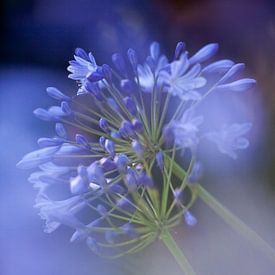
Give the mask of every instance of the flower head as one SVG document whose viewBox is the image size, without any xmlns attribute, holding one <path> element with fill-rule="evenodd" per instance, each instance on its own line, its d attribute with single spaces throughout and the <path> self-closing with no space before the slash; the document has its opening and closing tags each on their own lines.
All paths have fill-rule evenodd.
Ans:
<svg viewBox="0 0 275 275">
<path fill-rule="evenodd" d="M 38 118 L 55 123 L 55 133 L 53 137 L 43 137 L 38 140 L 38 144 L 41 148 L 24 156 L 18 164 L 19 169 L 38 169 L 28 179 L 39 190 L 36 205 L 40 210 L 40 215 L 46 222 L 46 232 L 52 232 L 62 224 L 71 227 L 74 231 L 70 241 L 85 240 L 90 249 L 97 254 L 109 257 L 117 257 L 135 251 L 150 244 L 164 232 L 174 226 L 184 218 L 186 224 L 192 226 L 198 222 L 189 210 L 196 198 L 195 184 L 201 176 L 201 165 L 197 159 L 196 149 L 202 137 L 206 137 L 217 144 L 219 150 L 235 158 L 237 149 L 245 149 L 248 145 L 248 140 L 242 137 L 250 128 L 252 124 L 235 124 L 224 128 L 219 132 L 202 133 L 203 116 L 199 114 L 199 103 L 211 92 L 225 90 L 240 91 L 253 86 L 254 80 L 249 79 L 233 80 L 243 66 L 227 60 L 221 60 L 208 64 L 217 50 L 217 44 L 209 44 L 189 58 L 183 42 L 177 44 L 174 59 L 169 62 L 167 56 L 160 54 L 160 45 L 155 42 L 150 45 L 150 53 L 143 65 L 139 64 L 136 52 L 132 49 L 128 50 L 128 65 L 120 54 L 113 54 L 112 59 L 115 69 L 107 65 L 97 65 L 93 55 L 78 47 L 68 69 L 70 78 L 77 81 L 79 88 L 76 96 L 70 97 L 54 87 L 47 88 L 48 95 L 60 102 L 46 109 L 38 108 L 33 112 Z M 177 173 L 175 166 L 177 152 L 191 151 L 188 166 L 182 174 Z M 60 200 L 52 199 L 49 190 L 56 187 L 65 191 Z M 218 71 L 219 77 L 213 87 L 208 86 Z M 173 95 L 177 98 L 176 103 L 170 100 Z M 200 91 L 207 84 L 208 91 Z M 127 71 L 127 67 L 132 67 L 132 72 Z M 144 103 L 145 99 L 150 101 L 148 105 Z"/>
</svg>

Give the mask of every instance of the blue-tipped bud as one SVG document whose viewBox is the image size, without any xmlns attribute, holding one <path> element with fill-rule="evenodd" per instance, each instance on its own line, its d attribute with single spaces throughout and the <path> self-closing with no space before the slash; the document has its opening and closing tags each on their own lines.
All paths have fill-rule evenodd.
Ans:
<svg viewBox="0 0 275 275">
<path fill-rule="evenodd" d="M 122 138 L 120 137 L 122 136 L 118 133 L 120 132 L 112 131 L 110 135 L 111 135 L 111 137 L 118 139 Z"/>
<path fill-rule="evenodd" d="M 89 150 L 91 148 L 88 141 L 84 136 L 80 134 L 76 134 L 75 139 L 77 144 L 78 144 Z"/>
<path fill-rule="evenodd" d="M 136 119 L 133 119 L 132 122 L 133 127 L 134 131 L 140 134 L 142 134 L 144 132 L 144 128 L 143 124 L 140 120 Z"/>
<path fill-rule="evenodd" d="M 154 185 L 153 181 L 151 177 L 144 173 L 143 173 L 139 176 L 138 181 L 139 185 L 142 185 L 149 188 L 152 188 Z"/>
<path fill-rule="evenodd" d="M 125 197 L 121 197 L 123 198 L 118 199 L 116 204 L 117 204 L 118 207 L 128 212 L 133 213 L 136 209 L 132 202 L 128 199 Z"/>
<path fill-rule="evenodd" d="M 55 128 L 56 133 L 59 137 L 66 138 L 67 136 L 67 135 L 64 125 L 61 123 L 56 123 Z"/>
<path fill-rule="evenodd" d="M 114 99 L 109 97 L 108 99 L 107 97 L 107 103 L 109 107 L 118 112 L 120 112 L 120 109 L 118 105 Z"/>
<path fill-rule="evenodd" d="M 105 149 L 105 139 L 106 141 L 105 137 L 101 136 L 99 139 L 99 143 L 102 148 Z"/>
<path fill-rule="evenodd" d="M 107 214 L 107 210 L 105 206 L 101 204 L 99 204 L 97 205 L 97 209 L 98 213 L 102 216 L 105 216 Z"/>
<path fill-rule="evenodd" d="M 126 120 L 121 123 L 121 128 L 119 130 L 125 138 L 130 137 L 135 137 L 135 131 L 134 133 L 133 127 L 130 121 L 129 121 Z"/>
<path fill-rule="evenodd" d="M 173 194 L 176 204 L 181 204 L 183 199 L 183 192 L 181 188 L 176 188 L 173 193 Z"/>
<path fill-rule="evenodd" d="M 64 113 L 66 115 L 71 115 L 72 113 L 72 111 L 68 103 L 69 102 L 63 101 L 61 103 L 61 109 Z"/>
<path fill-rule="evenodd" d="M 169 125 L 165 125 L 163 129 L 162 134 L 164 140 L 167 145 L 171 145 L 173 143 L 175 136 L 174 137 L 174 132 L 171 126 Z"/>
<path fill-rule="evenodd" d="M 134 226 L 130 223 L 127 223 L 121 226 L 122 231 L 130 237 L 135 239 L 136 238 L 138 237 L 138 234 Z"/>
<path fill-rule="evenodd" d="M 103 168 L 105 172 L 114 170 L 115 168 L 116 170 L 116 166 L 113 160 L 109 157 L 105 157 L 100 159 L 100 163 Z"/>
<path fill-rule="evenodd" d="M 84 85 L 85 89 L 90 93 L 99 101 L 103 101 L 104 98 L 103 97 L 100 89 L 97 83 L 93 83 L 89 81 L 86 81 Z"/>
<path fill-rule="evenodd" d="M 194 183 L 198 182 L 201 178 L 203 174 L 203 168 L 201 163 L 200 162 L 196 162 L 193 166 L 190 174 L 188 177 L 188 182 L 190 183 Z"/>
<path fill-rule="evenodd" d="M 158 58 L 160 53 L 160 47 L 159 43 L 155 42 L 153 42 L 150 46 L 150 54 L 151 58 L 155 61 L 157 61 Z"/>
<path fill-rule="evenodd" d="M 127 169 L 127 164 L 128 166 L 129 161 L 128 157 L 124 154 L 121 154 L 117 155 L 114 159 L 114 161 L 120 173 L 125 173 Z"/>
<path fill-rule="evenodd" d="M 75 55 L 81 57 L 82 59 L 89 60 L 89 57 L 85 50 L 81 48 L 76 48 L 75 51 Z"/>
<path fill-rule="evenodd" d="M 125 189 L 118 183 L 116 183 L 109 186 L 109 192 L 119 194 L 125 194 Z"/>
<path fill-rule="evenodd" d="M 36 117 L 42 120 L 46 121 L 50 121 L 54 120 L 54 119 L 51 113 L 50 113 L 46 110 L 42 108 L 38 108 L 33 111 L 33 112 Z"/>
<path fill-rule="evenodd" d="M 125 105 L 125 106 L 130 113 L 134 116 L 136 115 L 137 111 L 136 105 L 132 98 L 130 97 L 126 97 L 122 99 L 124 100 L 123 101 Z"/>
<path fill-rule="evenodd" d="M 99 121 L 99 126 L 104 132 L 108 133 L 109 131 L 109 124 L 107 120 L 103 118 L 102 117 Z"/>
<path fill-rule="evenodd" d="M 138 185 L 137 179 L 135 174 L 129 171 L 129 168 L 125 177 L 125 181 L 127 185 L 128 189 L 130 192 L 134 192 L 137 188 L 137 184 Z"/>
<path fill-rule="evenodd" d="M 133 140 L 132 144 L 132 148 L 134 152 L 135 152 L 139 159 L 143 159 L 144 154 L 144 150 L 142 145 L 138 142 L 140 141 L 134 140 Z"/>
<path fill-rule="evenodd" d="M 185 48 L 185 43 L 181 41 L 177 43 L 175 50 L 174 58 L 175 60 L 179 59 L 180 55 L 182 54 Z"/>
<path fill-rule="evenodd" d="M 121 88 L 124 93 L 124 94 L 129 95 L 135 94 L 134 93 L 137 89 L 136 83 L 133 81 L 128 79 L 124 79 L 122 80 L 121 80 L 120 84 Z"/>
<path fill-rule="evenodd" d="M 112 156 L 114 156 L 115 152 L 115 146 L 114 142 L 108 139 L 105 140 L 105 144 L 104 146 L 106 151 Z"/>
<path fill-rule="evenodd" d="M 86 241 L 86 243 L 90 250 L 94 252 L 94 253 L 98 253 L 99 249 L 98 245 L 95 239 L 90 237 L 88 237 Z"/>
<path fill-rule="evenodd" d="M 137 56 L 135 50 L 134 51 L 131 47 L 129 50 L 128 48 L 127 56 L 128 54 L 128 58 L 131 64 L 134 71 L 136 72 L 138 63 Z"/>
<path fill-rule="evenodd" d="M 87 78 L 89 81 L 93 83 L 93 82 L 97 82 L 103 79 L 104 78 L 102 70 L 98 69 L 96 71 L 89 74 Z"/>
<path fill-rule="evenodd" d="M 103 64 L 102 67 L 102 73 L 105 79 L 109 82 L 113 81 L 112 80 L 112 72 L 110 66 L 106 64 Z"/>
<path fill-rule="evenodd" d="M 113 63 L 118 71 L 123 75 L 127 74 L 126 73 L 126 67 L 124 59 L 121 54 L 117 53 L 115 53 L 112 55 L 112 59 Z"/>
<path fill-rule="evenodd" d="M 106 179 L 105 178 L 103 169 L 99 165 L 97 162 L 93 162 L 87 169 L 88 176 L 89 182 L 91 182 L 97 184 L 102 187 L 105 187 L 106 183 Z"/>
<path fill-rule="evenodd" d="M 158 166 L 160 169 L 161 170 L 165 169 L 164 168 L 164 159 L 163 154 L 160 150 L 156 155 L 156 159 Z"/>
<path fill-rule="evenodd" d="M 207 60 L 213 56 L 214 55 L 215 55 L 218 50 L 218 44 L 216 43 L 213 43 L 209 44 L 200 49 L 197 53 L 192 56 L 189 60 L 190 65 L 197 63 L 201 63 Z"/>
<path fill-rule="evenodd" d="M 71 98 L 63 94 L 61 91 L 54 87 L 48 87 L 46 90 L 48 95 L 53 98 L 60 101 L 70 101 L 71 99 Z"/>
<path fill-rule="evenodd" d="M 56 146 L 60 145 L 64 143 L 64 139 L 56 137 L 57 138 L 39 138 L 38 141 L 37 140 L 39 146 L 42 147 Z"/>
<path fill-rule="evenodd" d="M 195 226 L 197 223 L 197 219 L 192 215 L 190 211 L 188 211 L 188 210 L 184 212 L 184 220 L 187 225 L 191 226 Z"/>
</svg>

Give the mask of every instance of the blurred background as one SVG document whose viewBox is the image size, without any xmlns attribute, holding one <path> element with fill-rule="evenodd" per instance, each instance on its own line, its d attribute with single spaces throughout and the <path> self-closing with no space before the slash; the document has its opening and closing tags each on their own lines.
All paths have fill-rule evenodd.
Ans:
<svg viewBox="0 0 275 275">
<path fill-rule="evenodd" d="M 124 1 L 110 0 L 2 0 L 0 6 L 1 33 L 0 54 L 0 251 L 0 275 L 90 275 L 167 274 L 176 275 L 181 274 L 174 260 L 158 242 L 142 253 L 117 261 L 106 261 L 95 256 L 82 244 L 69 244 L 70 230 L 63 228 L 50 235 L 43 233 L 43 224 L 33 206 L 35 192 L 27 181 L 29 172 L 16 170 L 15 165 L 25 153 L 37 148 L 36 141 L 39 136 L 52 136 L 53 126 L 35 119 L 31 112 L 38 106 L 45 107 L 53 102 L 45 94 L 46 86 L 55 86 L 68 93 L 74 93 L 76 89 L 75 83 L 67 79 L 66 68 L 76 46 L 93 52 L 99 64 L 110 62 L 110 55 L 117 51 L 125 51 L 130 47 L 135 48 L 143 58 L 150 42 L 156 40 L 161 43 L 163 51 L 172 57 L 176 41 L 185 41 L 191 54 L 208 42 L 217 42 L 221 45 L 218 57 L 246 63 L 246 74 L 256 79 L 258 84 L 254 90 L 241 95 L 212 100 L 211 115 L 226 119 L 234 114 L 240 121 L 252 121 L 254 126 L 250 136 L 251 146 L 248 152 L 241 153 L 237 162 L 208 150 L 208 158 L 204 157 L 206 174 L 203 183 L 219 200 L 256 231 L 275 248 L 275 195 L 274 185 L 275 173 L 274 164 L 275 154 L 275 4 L 273 0 L 131 0 Z M 194 228 L 177 228 L 174 232 L 179 244 L 199 275 L 244 275 L 274 275 L 275 263 L 270 262 L 267 258 L 229 228 L 199 200 L 193 210 L 200 223 Z"/>
</svg>

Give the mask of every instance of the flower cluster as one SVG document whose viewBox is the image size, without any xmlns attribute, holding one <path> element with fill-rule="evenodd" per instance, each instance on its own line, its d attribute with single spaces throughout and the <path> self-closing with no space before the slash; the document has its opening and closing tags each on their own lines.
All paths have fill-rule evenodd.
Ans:
<svg viewBox="0 0 275 275">
<path fill-rule="evenodd" d="M 230 60 L 221 60 L 210 62 L 218 49 L 218 44 L 208 44 L 190 57 L 182 41 L 177 44 L 173 60 L 169 61 L 165 55 L 161 55 L 159 44 L 155 42 L 150 45 L 150 53 L 145 62 L 140 64 L 136 53 L 132 48 L 127 51 L 127 61 L 121 54 L 115 53 L 112 57 L 113 67 L 106 64 L 97 65 L 94 56 L 79 48 L 75 50 L 74 60 L 69 62 L 69 78 L 76 80 L 78 87 L 76 95 L 69 97 L 55 87 L 46 88 L 48 95 L 60 103 L 47 109 L 38 108 L 33 112 L 38 118 L 55 123 L 55 135 L 51 138 L 45 137 L 38 139 L 38 144 L 41 148 L 24 156 L 18 164 L 20 168 L 27 169 L 40 168 L 32 173 L 29 179 L 38 190 L 35 207 L 39 208 L 41 217 L 46 221 L 45 232 L 52 232 L 62 224 L 71 227 L 74 231 L 70 241 L 84 240 L 93 252 L 112 258 L 141 250 L 160 236 L 163 230 L 168 230 L 176 225 L 183 219 L 187 225 L 194 226 L 197 221 L 189 210 L 196 198 L 195 186 L 202 174 L 202 166 L 197 158 L 196 149 L 202 139 L 207 139 L 215 143 L 220 152 L 236 158 L 236 151 L 248 147 L 248 141 L 244 136 L 252 125 L 248 123 L 225 126 L 219 131 L 202 132 L 201 127 L 204 122 L 203 116 L 198 114 L 200 103 L 212 92 L 239 92 L 247 90 L 256 82 L 252 79 L 237 79 L 240 71 L 244 68 L 243 64 L 235 64 Z M 190 157 L 188 166 L 184 167 L 185 175 L 181 176 L 175 173 L 177 153 L 187 151 Z"/>
</svg>

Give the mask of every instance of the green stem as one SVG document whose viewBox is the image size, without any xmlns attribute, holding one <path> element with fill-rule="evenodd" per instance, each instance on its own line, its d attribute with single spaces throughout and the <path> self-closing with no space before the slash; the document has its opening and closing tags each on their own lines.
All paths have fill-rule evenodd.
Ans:
<svg viewBox="0 0 275 275">
<path fill-rule="evenodd" d="M 170 252 L 174 257 L 177 262 L 184 273 L 186 275 L 196 275 L 196 274 L 189 262 L 181 250 L 178 246 L 170 232 L 167 230 L 168 231 L 164 231 L 160 237 L 163 242 Z"/>
</svg>

